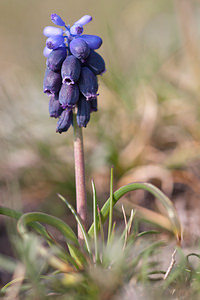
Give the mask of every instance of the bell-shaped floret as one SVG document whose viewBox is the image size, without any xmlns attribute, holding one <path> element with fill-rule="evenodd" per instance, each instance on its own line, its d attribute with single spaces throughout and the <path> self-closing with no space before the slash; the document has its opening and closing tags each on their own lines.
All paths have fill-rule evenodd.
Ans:
<svg viewBox="0 0 200 300">
<path fill-rule="evenodd" d="M 58 93 L 61 87 L 62 83 L 62 79 L 60 73 L 57 73 L 47 68 L 46 70 L 44 79 L 43 84 L 43 91 L 48 95 L 54 94 Z"/>
<path fill-rule="evenodd" d="M 75 56 L 71 55 L 70 54 L 64 61 L 62 65 L 61 72 L 62 77 L 63 81 L 63 83 L 66 83 L 70 85 L 73 84 L 78 81 L 80 74 L 81 70 L 81 66 L 80 62 Z"/>
<path fill-rule="evenodd" d="M 51 26 L 46 26 L 43 31 L 43 33 L 46 37 L 55 36 L 60 36 L 58 35 L 62 36 L 63 34 L 63 30 L 60 28 L 55 27 Z"/>
<path fill-rule="evenodd" d="M 64 44 L 64 37 L 62 36 L 51 36 L 46 40 L 46 44 L 47 48 L 51 49 L 55 49 Z"/>
<path fill-rule="evenodd" d="M 67 55 L 67 51 L 66 47 L 59 47 L 59 48 L 52 50 L 52 51 L 49 55 L 47 59 L 47 67 L 53 71 L 60 71 L 61 69 L 62 64 L 65 59 Z"/>
<path fill-rule="evenodd" d="M 63 133 L 61 132 L 66 132 L 69 128 L 71 125 L 73 121 L 73 113 L 71 109 L 67 109 L 63 111 L 57 123 L 57 124 L 56 132 Z"/>
<path fill-rule="evenodd" d="M 52 94 L 54 95 L 51 95 L 49 103 L 49 111 L 50 117 L 58 118 L 61 114 L 63 110 L 63 109 L 60 103 L 59 102 L 57 93 L 56 95 Z"/>
<path fill-rule="evenodd" d="M 81 35 L 83 31 L 83 26 L 80 24 L 74 24 L 70 29 L 70 34 L 75 36 L 76 35 Z"/>
<path fill-rule="evenodd" d="M 89 46 L 88 45 L 84 40 L 79 37 L 75 39 L 70 42 L 70 50 L 73 55 L 77 58 L 84 62 L 87 57 L 89 56 L 90 50 Z"/>
<path fill-rule="evenodd" d="M 91 20 L 92 22 L 92 17 L 89 15 L 84 15 L 84 16 L 79 19 L 79 20 L 74 23 L 75 24 L 79 24 L 83 26 L 90 22 Z"/>
<path fill-rule="evenodd" d="M 90 119 L 90 102 L 86 101 L 85 97 L 82 95 L 81 95 L 78 102 L 77 119 L 77 123 L 79 127 L 86 127 Z"/>
<path fill-rule="evenodd" d="M 79 80 L 79 87 L 80 91 L 86 98 L 86 100 L 90 100 L 94 98 L 98 95 L 97 93 L 98 87 L 98 83 L 96 75 L 87 67 L 83 67 L 81 71 L 80 77 Z"/>
<path fill-rule="evenodd" d="M 105 64 L 104 60 L 101 55 L 100 55 L 96 52 L 93 50 L 91 50 L 89 55 L 85 62 L 85 65 L 89 67 L 95 75 L 102 74 L 104 71 L 105 73 Z"/>
<path fill-rule="evenodd" d="M 84 40 L 86 42 L 87 42 L 88 45 L 90 49 L 97 49 L 101 46 L 103 41 L 102 40 L 99 36 L 93 35 L 81 35 L 80 38 Z"/>
<path fill-rule="evenodd" d="M 65 23 L 59 15 L 55 14 L 51 14 L 51 19 L 53 23 L 59 26 L 65 26 Z"/>
<path fill-rule="evenodd" d="M 78 101 L 79 97 L 79 89 L 77 84 L 69 85 L 65 83 L 63 83 L 59 93 L 59 101 L 63 108 L 69 107 L 73 107 Z"/>
</svg>

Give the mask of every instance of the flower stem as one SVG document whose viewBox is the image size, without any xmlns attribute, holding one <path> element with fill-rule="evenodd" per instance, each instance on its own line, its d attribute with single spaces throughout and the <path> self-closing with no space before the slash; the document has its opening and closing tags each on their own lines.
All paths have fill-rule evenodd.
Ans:
<svg viewBox="0 0 200 300">
<path fill-rule="evenodd" d="M 85 175 L 84 154 L 83 144 L 83 140 L 82 129 L 77 124 L 76 118 L 76 114 L 75 113 L 73 117 L 74 139 L 74 155 L 75 169 L 76 191 L 76 208 L 81 220 L 84 227 L 87 228 L 87 202 L 86 196 Z M 78 229 L 78 238 L 81 243 L 83 241 L 83 237 L 82 232 L 79 226 L 78 225 L 77 231 Z"/>
</svg>

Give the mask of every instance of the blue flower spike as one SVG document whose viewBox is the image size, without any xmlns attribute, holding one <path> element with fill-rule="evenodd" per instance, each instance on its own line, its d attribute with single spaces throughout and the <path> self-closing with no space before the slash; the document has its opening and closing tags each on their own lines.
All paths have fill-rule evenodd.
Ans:
<svg viewBox="0 0 200 300">
<path fill-rule="evenodd" d="M 50 117 L 59 118 L 56 131 L 60 133 L 67 131 L 73 123 L 73 113 L 77 111 L 77 123 L 79 127 L 86 127 L 90 119 L 90 113 L 97 111 L 97 96 L 98 86 L 97 75 L 101 74 L 105 72 L 105 63 L 103 59 L 95 50 L 101 46 L 102 40 L 99 36 L 83 34 L 83 26 L 87 24 L 93 19 L 87 14 L 74 23 L 71 27 L 64 22 L 60 16 L 56 14 L 51 14 L 51 20 L 55 25 L 64 27 L 64 29 L 47 25 L 42 32 L 47 38 L 43 54 L 47 59 L 46 65 L 47 67 L 45 74 L 43 85 L 44 94 L 45 93 L 50 96 L 49 107 L 49 111 Z"/>
</svg>

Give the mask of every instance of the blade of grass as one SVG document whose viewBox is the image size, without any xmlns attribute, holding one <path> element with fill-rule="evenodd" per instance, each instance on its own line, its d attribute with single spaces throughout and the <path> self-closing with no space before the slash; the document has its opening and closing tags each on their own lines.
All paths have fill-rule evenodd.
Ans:
<svg viewBox="0 0 200 300">
<path fill-rule="evenodd" d="M 53 243 L 54 245 L 54 241 L 51 236 L 45 228 L 45 227 L 40 224 L 37 222 L 32 222 L 28 224 L 37 232 L 42 236 L 51 244 Z M 0 214 L 6 216 L 13 218 L 17 220 L 19 220 L 23 213 L 19 212 L 9 208 L 0 206 Z"/>
<path fill-rule="evenodd" d="M 101 217 L 101 212 L 98 205 L 97 206 L 97 210 L 99 223 L 98 226 L 99 224 L 100 234 L 101 232 L 101 237 L 103 248 L 104 248 L 105 241 L 104 237 L 104 233 L 103 228 Z"/>
<path fill-rule="evenodd" d="M 136 213 L 135 211 L 131 210 L 131 215 L 127 224 L 127 225 L 124 230 L 121 236 L 121 239 L 124 239 L 124 244 L 123 248 L 124 250 L 127 240 L 128 236 L 128 232 L 129 232 L 132 225 L 133 220 Z"/>
<path fill-rule="evenodd" d="M 115 205 L 120 198 L 127 193 L 138 189 L 142 189 L 147 191 L 154 195 L 163 205 L 165 208 L 168 214 L 169 219 L 171 223 L 172 227 L 171 229 L 172 231 L 176 237 L 178 242 L 180 243 L 181 239 L 181 227 L 179 219 L 177 213 L 173 204 L 168 197 L 161 192 L 158 188 L 153 185 L 149 183 L 132 183 L 118 189 L 113 195 L 113 205 Z M 110 203 L 110 197 L 106 202 L 101 210 L 101 213 L 102 223 L 104 223 L 109 213 Z M 89 230 L 89 235 L 93 235 L 94 229 L 94 224 L 92 224 Z"/>
<path fill-rule="evenodd" d="M 116 224 L 116 221 L 114 222 L 113 223 L 111 235 L 111 241 L 114 237 Z"/>
<path fill-rule="evenodd" d="M 94 239 L 95 255 L 95 261 L 98 262 L 99 262 L 99 258 L 98 243 L 98 218 L 97 203 L 96 190 L 95 185 L 93 179 L 92 181 L 93 198 L 93 213 L 94 229 Z"/>
<path fill-rule="evenodd" d="M 111 168 L 110 181 L 110 199 L 109 214 L 109 218 L 108 231 L 107 244 L 109 244 L 111 236 L 112 226 L 113 209 L 113 167 Z"/>
<path fill-rule="evenodd" d="M 58 196 L 67 206 L 70 210 L 74 216 L 81 230 L 86 246 L 87 250 L 90 255 L 92 254 L 91 251 L 89 244 L 89 238 L 87 233 L 79 217 L 76 212 L 72 206 L 62 195 L 58 194 Z"/>
<path fill-rule="evenodd" d="M 77 238 L 75 234 L 71 228 L 64 222 L 58 218 L 55 217 L 44 213 L 37 212 L 33 212 L 31 213 L 27 213 L 21 216 L 17 224 L 17 228 L 19 232 L 22 236 L 23 237 L 27 235 L 27 225 L 28 225 L 33 222 L 40 222 L 51 225 L 61 232 L 68 242 L 73 243 L 79 246 L 79 243 Z"/>
<path fill-rule="evenodd" d="M 78 255 L 80 258 L 80 253 L 78 252 L 76 257 L 72 257 L 65 252 L 64 251 L 60 244 L 59 245 L 52 236 L 48 232 L 45 228 L 44 226 L 37 222 L 32 222 L 28 224 L 30 226 L 38 233 L 46 239 L 50 246 L 56 245 L 58 247 L 59 253 L 56 254 L 62 259 L 70 263 L 76 267 L 74 268 L 78 268 L 78 267 L 77 263 L 75 259 L 76 259 Z M 19 220 L 22 216 L 23 214 L 12 209 L 4 207 L 0 207 L 0 214 L 11 217 L 17 220 Z M 78 251 L 77 249 L 76 253 Z M 73 254 L 75 252 L 74 250 Z M 80 267 L 80 262 L 79 265 Z"/>
<path fill-rule="evenodd" d="M 148 231 L 144 231 L 140 233 L 137 234 L 137 237 L 141 237 L 145 235 L 154 234 L 160 234 L 160 232 L 155 230 L 150 230 Z"/>
</svg>

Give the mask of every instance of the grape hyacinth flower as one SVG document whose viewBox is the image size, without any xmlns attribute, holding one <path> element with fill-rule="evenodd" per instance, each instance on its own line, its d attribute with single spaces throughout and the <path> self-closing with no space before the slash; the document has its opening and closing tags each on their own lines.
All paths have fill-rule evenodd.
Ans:
<svg viewBox="0 0 200 300">
<path fill-rule="evenodd" d="M 48 26 L 44 28 L 43 33 L 47 38 L 46 42 L 46 46 L 43 52 L 44 56 L 47 57 L 46 70 L 43 85 L 44 93 L 50 96 L 49 107 L 49 111 L 50 117 L 58 118 L 56 132 L 61 133 L 66 132 L 72 124 L 74 132 L 74 157 L 76 185 L 76 204 L 77 212 L 81 219 L 83 226 L 87 228 L 87 206 L 85 177 L 84 154 L 83 144 L 82 127 L 86 127 L 90 119 L 90 113 L 97 111 L 97 98 L 98 86 L 97 75 L 101 74 L 105 72 L 105 63 L 103 59 L 95 50 L 101 46 L 102 40 L 99 36 L 83 34 L 83 27 L 93 19 L 88 14 L 82 17 L 71 26 L 65 24 L 61 17 L 56 14 L 52 14 L 51 19 L 54 24 L 63 28 Z M 80 242 L 83 241 L 83 233 L 78 225 L 78 238 Z"/>
<path fill-rule="evenodd" d="M 87 14 L 74 23 L 71 27 L 64 22 L 60 16 L 56 14 L 51 14 L 51 20 L 55 25 L 63 27 L 46 26 L 43 31 L 43 34 L 47 37 L 46 44 L 43 53 L 47 58 L 46 66 L 47 66 L 44 79 L 43 86 L 44 93 L 50 96 L 49 107 L 49 111 L 50 117 L 59 118 L 56 131 L 60 133 L 66 132 L 73 123 L 73 113 L 76 117 L 76 121 L 79 127 L 86 127 L 90 119 L 90 113 L 96 111 L 97 111 L 97 96 L 98 86 L 97 75 L 101 74 L 105 72 L 105 63 L 102 57 L 95 50 L 101 46 L 102 40 L 99 36 L 83 34 L 83 27 L 93 19 Z"/>
</svg>

